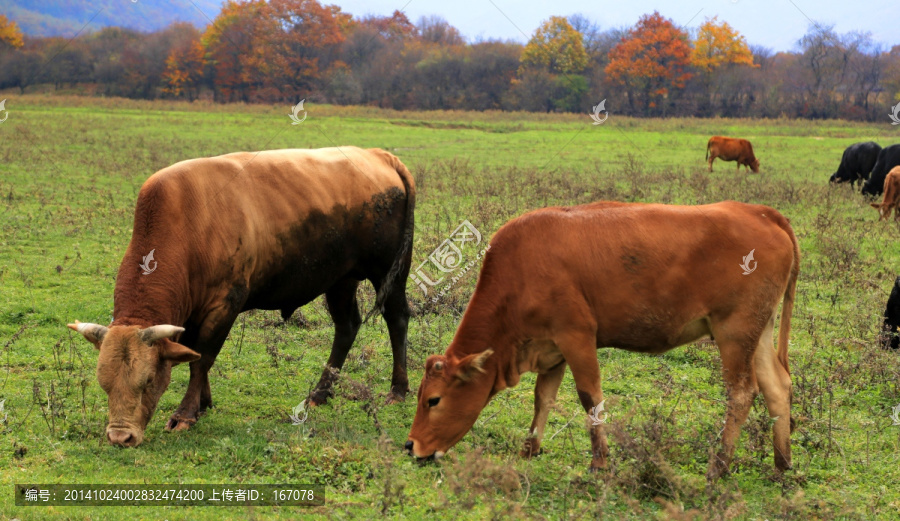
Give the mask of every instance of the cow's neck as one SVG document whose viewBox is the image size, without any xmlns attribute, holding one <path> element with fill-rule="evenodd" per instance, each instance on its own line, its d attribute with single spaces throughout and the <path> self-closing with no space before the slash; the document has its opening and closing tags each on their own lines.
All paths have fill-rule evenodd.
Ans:
<svg viewBox="0 0 900 521">
<path fill-rule="evenodd" d="M 509 315 L 505 292 L 485 290 L 480 283 L 467 308 L 463 319 L 445 355 L 458 358 L 492 349 L 494 353 L 488 360 L 484 368 L 487 373 L 495 377 L 492 393 L 517 385 L 519 379 L 519 373 L 516 362 L 517 348 L 524 340 L 519 328 Z"/>
<path fill-rule="evenodd" d="M 174 262 L 157 262 L 155 270 L 145 276 L 140 266 L 143 257 L 131 253 L 130 247 L 118 271 L 114 299 L 113 325 L 138 325 L 142 327 L 165 324 L 183 326 L 189 317 L 190 311 L 190 299 L 185 265 Z"/>
</svg>

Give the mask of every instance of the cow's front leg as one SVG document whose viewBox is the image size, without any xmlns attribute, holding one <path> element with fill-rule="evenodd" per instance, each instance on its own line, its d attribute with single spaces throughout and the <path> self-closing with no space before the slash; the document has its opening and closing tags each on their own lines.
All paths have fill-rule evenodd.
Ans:
<svg viewBox="0 0 900 521">
<path fill-rule="evenodd" d="M 187 390 L 181 403 L 168 421 L 165 428 L 168 431 L 175 431 L 186 430 L 193 426 L 204 412 L 212 406 L 211 392 L 209 380 L 209 371 L 213 365 L 236 318 L 234 314 L 226 313 L 229 308 L 223 305 L 220 313 L 211 313 L 200 329 L 197 341 L 192 347 L 201 354 L 201 359 L 190 363 L 190 377 Z"/>
<path fill-rule="evenodd" d="M 212 404 L 208 373 L 215 360 L 215 356 L 210 356 L 203 354 L 200 360 L 190 363 L 190 378 L 187 391 L 179 407 L 169 420 L 165 428 L 168 431 L 175 431 L 186 430 L 193 426 L 199 418 Z"/>
<path fill-rule="evenodd" d="M 579 333 L 570 333 L 555 341 L 572 372 L 576 385 L 577 393 L 581 404 L 587 414 L 586 423 L 590 435 L 592 450 L 592 458 L 590 470 L 595 471 L 606 468 L 609 451 L 605 434 L 602 425 L 605 418 L 602 405 L 604 401 L 602 391 L 599 365 L 596 354 L 596 331 L 592 330 Z"/>
<path fill-rule="evenodd" d="M 544 432 L 550 409 L 555 402 L 561 382 L 565 373 L 566 362 L 561 363 L 542 374 L 538 375 L 535 388 L 534 416 L 528 436 L 524 443 L 524 447 L 520 454 L 524 459 L 537 455 L 541 452 L 540 445 Z"/>
</svg>

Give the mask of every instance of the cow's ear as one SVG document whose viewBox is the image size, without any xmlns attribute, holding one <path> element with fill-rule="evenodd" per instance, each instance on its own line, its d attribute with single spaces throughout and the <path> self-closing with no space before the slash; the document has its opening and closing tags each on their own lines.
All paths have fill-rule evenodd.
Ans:
<svg viewBox="0 0 900 521">
<path fill-rule="evenodd" d="M 485 373 L 484 366 L 488 359 L 494 352 L 490 348 L 484 352 L 467 356 L 460 360 L 456 374 L 457 378 L 463 381 L 468 381 L 478 373 Z"/>
<path fill-rule="evenodd" d="M 174 365 L 195 361 L 201 358 L 201 355 L 195 351 L 181 344 L 170 341 L 164 341 L 159 344 L 159 355 L 161 359 L 169 360 Z"/>
</svg>

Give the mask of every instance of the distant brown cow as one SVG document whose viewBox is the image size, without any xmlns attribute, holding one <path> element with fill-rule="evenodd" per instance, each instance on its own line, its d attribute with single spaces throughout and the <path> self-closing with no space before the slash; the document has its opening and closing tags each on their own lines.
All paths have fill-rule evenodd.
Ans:
<svg viewBox="0 0 900 521">
<path fill-rule="evenodd" d="M 523 372 L 536 372 L 535 414 L 522 456 L 529 457 L 538 453 L 546 422 L 567 366 L 571 369 L 582 407 L 586 410 L 593 453 L 591 469 L 606 467 L 608 450 L 602 427 L 604 401 L 596 349 L 614 347 L 640 353 L 658 354 L 707 336 L 714 338 L 720 351 L 728 400 L 721 450 L 711 458 L 708 475 L 713 480 L 728 469 L 739 432 L 760 389 L 773 421 L 775 466 L 780 472 L 790 467 L 791 381 L 788 363 L 789 330 L 799 266 L 799 246 L 787 219 L 770 207 L 730 202 L 700 206 L 671 206 L 655 204 L 600 203 L 536 210 L 506 223 L 493 237 L 474 293 L 446 354 L 429 356 L 418 392 L 418 407 L 405 449 L 418 458 L 440 457 L 467 433 L 489 400 L 499 391 L 517 385 Z M 774 346 L 775 315 L 783 298 L 777 352 Z"/>
<path fill-rule="evenodd" d="M 895 220 L 900 220 L 900 166 L 896 166 L 890 171 L 885 179 L 884 186 L 883 201 L 880 203 L 869 203 L 880 213 L 880 220 L 888 220 L 892 210 L 895 212 L 894 217 Z"/>
<path fill-rule="evenodd" d="M 709 139 L 707 147 L 707 157 L 709 168 L 709 173 L 713 171 L 712 163 L 717 157 L 724 161 L 736 161 L 738 172 L 741 165 L 747 166 L 755 173 L 759 173 L 759 161 L 755 158 L 751 143 L 745 139 L 730 138 L 721 136 L 715 136 Z"/>
<path fill-rule="evenodd" d="M 285 321 L 298 308 L 324 293 L 336 329 L 330 357 L 310 400 L 322 404 L 331 394 L 335 371 L 341 368 L 362 322 L 357 303 L 357 288 L 361 280 L 370 279 L 376 291 L 376 304 L 386 321 L 393 352 L 392 400 L 402 400 L 407 392 L 406 341 L 409 312 L 405 293 L 413 238 L 415 190 L 412 176 L 398 158 L 382 150 L 346 147 L 315 150 L 282 150 L 236 153 L 181 162 L 155 173 L 144 183 L 137 198 L 132 238 L 116 276 L 112 324 L 108 326 L 78 322 L 69 325 L 99 349 L 97 372 L 99 384 L 108 395 L 109 417 L 106 435 L 110 443 L 127 447 L 141 444 L 148 423 L 170 379 L 173 364 L 190 362 L 190 378 L 184 398 L 166 425 L 167 430 L 189 429 L 212 403 L 209 372 L 238 314 L 251 309 L 280 310 Z"/>
</svg>

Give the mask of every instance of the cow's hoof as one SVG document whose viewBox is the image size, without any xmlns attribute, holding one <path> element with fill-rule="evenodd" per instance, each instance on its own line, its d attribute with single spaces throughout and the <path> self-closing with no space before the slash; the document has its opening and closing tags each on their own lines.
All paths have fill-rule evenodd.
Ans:
<svg viewBox="0 0 900 521">
<path fill-rule="evenodd" d="M 713 483 L 717 481 L 721 478 L 725 476 L 729 473 L 728 465 L 718 458 L 710 464 L 706 477 L 709 483 Z"/>
<path fill-rule="evenodd" d="M 592 473 L 596 473 L 607 469 L 607 460 L 606 456 L 601 458 L 597 457 L 593 457 L 589 470 Z"/>
<path fill-rule="evenodd" d="M 385 405 L 391 405 L 400 403 L 404 403 L 406 397 L 405 393 L 401 394 L 394 391 L 391 391 L 386 398 Z"/>
<path fill-rule="evenodd" d="M 519 454 L 521 458 L 528 459 L 538 456 L 544 453 L 543 449 L 539 448 L 535 451 L 530 448 L 524 448 Z"/>
<path fill-rule="evenodd" d="M 537 456 L 543 453 L 543 450 L 540 446 L 540 442 L 535 439 L 527 439 L 524 443 L 524 447 L 522 451 L 519 452 L 520 457 L 527 459 Z"/>
<path fill-rule="evenodd" d="M 165 429 L 167 431 L 182 431 L 190 429 L 196 422 L 196 419 L 191 419 L 171 417 L 167 423 Z"/>
<path fill-rule="evenodd" d="M 315 407 L 325 405 L 332 393 L 321 391 L 315 391 L 309 395 L 307 402 L 308 406 Z"/>
</svg>

